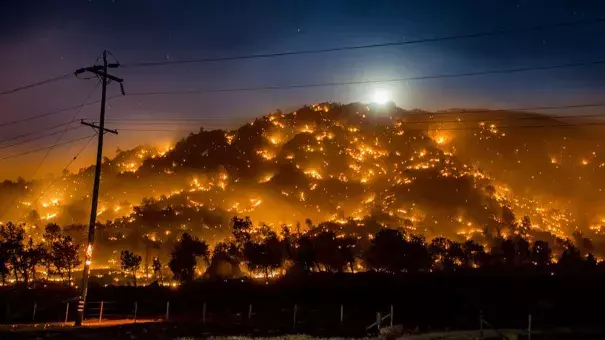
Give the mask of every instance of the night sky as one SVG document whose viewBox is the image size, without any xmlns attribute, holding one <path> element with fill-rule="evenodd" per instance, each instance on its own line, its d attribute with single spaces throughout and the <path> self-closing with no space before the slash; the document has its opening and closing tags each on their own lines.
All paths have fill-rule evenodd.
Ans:
<svg viewBox="0 0 605 340">
<path fill-rule="evenodd" d="M 56 1 L 4 0 L 0 9 L 0 91 L 67 73 L 92 64 L 104 49 L 110 50 L 122 64 L 156 61 L 170 61 L 327 48 L 421 39 L 565 22 L 605 18 L 605 1 L 360 1 L 348 0 L 266 1 L 66 0 Z M 510 108 L 540 105 L 560 105 L 603 101 L 605 86 L 605 64 L 576 68 L 447 79 L 284 90 L 157 96 L 127 96 L 109 102 L 107 127 L 122 130 L 119 136 L 108 136 L 106 154 L 111 157 L 117 147 L 128 148 L 138 144 L 165 142 L 204 127 L 233 127 L 238 123 L 279 108 L 285 111 L 321 101 L 368 102 L 377 90 L 388 92 L 396 104 L 404 108 L 442 109 L 455 107 Z M 605 60 L 605 22 L 588 25 L 460 40 L 320 54 L 142 68 L 119 68 L 111 72 L 124 78 L 126 93 L 218 88 L 233 88 L 384 79 L 538 66 Z M 81 80 L 74 78 L 0 97 L 1 123 L 80 104 L 99 99 L 100 89 L 94 80 Z M 0 161 L 0 178 L 39 177 L 58 172 L 84 145 L 86 140 L 54 149 L 38 170 L 46 151 Z M 23 123 L 0 127 L 1 139 L 36 131 L 71 120 L 74 116 L 93 119 L 98 116 L 98 105 L 90 105 L 78 112 L 74 110 Z M 51 145 L 59 140 L 67 141 L 92 134 L 88 128 L 79 128 L 21 145 L 0 149 L 0 157 Z M 149 117 L 168 120 L 177 117 L 199 117 L 197 122 L 159 121 L 138 123 L 110 120 Z M 94 140 L 71 167 L 73 171 L 92 162 Z M 109 95 L 119 95 L 119 86 L 111 84 Z M 166 131 L 126 131 L 130 129 Z"/>
</svg>

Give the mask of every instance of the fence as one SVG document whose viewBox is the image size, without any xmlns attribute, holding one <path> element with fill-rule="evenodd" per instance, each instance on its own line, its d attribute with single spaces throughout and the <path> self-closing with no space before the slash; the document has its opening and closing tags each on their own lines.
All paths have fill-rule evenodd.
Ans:
<svg viewBox="0 0 605 340">
<path fill-rule="evenodd" d="M 398 317 L 395 313 L 396 305 L 379 306 L 373 310 L 351 304 L 323 304 L 319 305 L 294 303 L 290 305 L 275 303 L 250 303 L 230 304 L 204 303 L 184 306 L 183 301 L 162 301 L 141 299 L 140 301 L 88 301 L 85 308 L 84 317 L 90 323 L 117 320 L 131 320 L 135 322 L 142 319 L 149 320 L 183 322 L 200 325 L 209 331 L 215 329 L 231 329 L 235 331 L 266 330 L 272 331 L 359 335 L 379 332 L 381 328 L 405 322 L 404 317 Z M 57 323 L 72 324 L 76 316 L 76 301 L 69 300 L 58 303 L 37 303 L 19 306 L 18 310 L 11 310 L 11 306 L 7 305 L 4 323 Z M 503 339 L 509 338 L 485 319 L 483 313 L 479 311 L 479 338 L 483 339 L 487 333 L 494 334 Z M 531 340 L 532 330 L 532 314 L 527 317 L 527 331 L 522 333 L 526 338 Z M 367 323 L 374 322 L 366 327 Z"/>
</svg>

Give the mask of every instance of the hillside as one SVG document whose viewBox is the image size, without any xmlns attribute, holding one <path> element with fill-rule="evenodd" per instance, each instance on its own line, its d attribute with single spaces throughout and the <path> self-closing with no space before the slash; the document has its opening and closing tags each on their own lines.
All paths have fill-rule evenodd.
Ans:
<svg viewBox="0 0 605 340">
<path fill-rule="evenodd" d="M 523 216 L 528 216 L 531 225 L 524 230 L 532 237 L 551 240 L 555 237 L 569 237 L 578 229 L 591 238 L 597 247 L 600 243 L 599 211 L 604 202 L 601 192 L 605 162 L 596 126 L 574 126 L 571 121 L 530 113 L 477 110 L 452 110 L 445 112 L 406 111 L 393 106 L 369 106 L 357 103 L 345 105 L 325 103 L 302 108 L 287 114 L 279 112 L 261 117 L 232 131 L 202 130 L 186 137 L 171 147 L 141 147 L 119 152 L 114 159 L 104 159 L 99 216 L 99 243 L 113 249 L 123 246 L 138 247 L 141 239 L 170 244 L 182 231 L 188 230 L 213 243 L 228 236 L 231 217 L 250 216 L 255 223 L 265 223 L 276 228 L 283 224 L 305 229 L 322 226 L 365 235 L 385 226 L 406 228 L 410 232 L 432 237 L 442 235 L 456 239 L 474 238 L 480 241 L 484 235 L 513 232 Z M 46 181 L 24 182 L 5 182 L 0 185 L 0 199 L 4 210 L 11 208 L 4 219 L 26 221 L 31 227 L 53 222 L 63 225 L 78 225 L 87 222 L 93 171 L 90 167 L 63 177 L 52 185 Z M 74 237 L 83 238 L 84 228 L 73 226 Z"/>
</svg>

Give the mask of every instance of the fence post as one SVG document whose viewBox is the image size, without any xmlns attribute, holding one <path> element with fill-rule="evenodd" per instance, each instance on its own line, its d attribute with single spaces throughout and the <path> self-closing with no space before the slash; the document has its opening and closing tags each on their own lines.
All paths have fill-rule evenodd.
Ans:
<svg viewBox="0 0 605 340">
<path fill-rule="evenodd" d="M 100 323 L 102 322 L 103 310 L 104 305 L 104 301 L 101 301 L 100 307 L 99 322 Z"/>
<path fill-rule="evenodd" d="M 297 308 L 297 304 L 294 305 L 293 316 L 293 327 L 295 330 L 296 326 L 296 322 Z"/>
<path fill-rule="evenodd" d="M 168 300 L 166 304 L 166 308 L 165 321 L 168 321 L 169 320 L 170 312 L 170 301 Z"/>
<path fill-rule="evenodd" d="M 343 324 L 344 310 L 343 304 L 341 304 L 340 309 L 340 322 L 341 328 Z"/>
<path fill-rule="evenodd" d="M 250 321 L 252 316 L 252 304 L 249 304 L 248 315 L 248 321 Z"/>
<path fill-rule="evenodd" d="M 66 325 L 68 321 L 69 309 L 69 302 L 70 301 L 66 302 L 66 307 L 65 318 L 64 322 Z"/>
<path fill-rule="evenodd" d="M 382 318 L 381 317 L 381 313 L 379 312 L 377 312 L 376 317 L 376 324 L 378 331 L 380 331 Z"/>
<path fill-rule="evenodd" d="M 202 322 L 204 326 L 206 323 L 206 315 L 207 305 L 205 301 L 203 304 L 202 317 Z"/>
<path fill-rule="evenodd" d="M 484 336 L 483 338 L 483 316 L 482 311 L 481 309 L 479 314 L 480 328 L 480 339 L 483 340 Z"/>
<path fill-rule="evenodd" d="M 528 317 L 528 340 L 531 340 L 531 333 L 532 321 L 532 317 L 531 312 Z"/>
<path fill-rule="evenodd" d="M 37 308 L 37 304 L 38 303 L 34 302 L 33 309 L 32 317 L 32 321 L 35 321 L 36 312 Z"/>
<path fill-rule="evenodd" d="M 138 306 L 138 302 L 136 300 L 134 303 L 134 323 L 136 323 L 137 319 Z"/>
<path fill-rule="evenodd" d="M 390 324 L 391 328 L 393 326 L 394 318 L 394 307 L 392 304 L 390 307 Z"/>
</svg>

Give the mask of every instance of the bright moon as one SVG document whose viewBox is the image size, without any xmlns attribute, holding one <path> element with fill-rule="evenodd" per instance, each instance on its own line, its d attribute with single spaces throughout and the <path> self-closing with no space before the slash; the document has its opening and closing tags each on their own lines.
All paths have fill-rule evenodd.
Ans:
<svg viewBox="0 0 605 340">
<path fill-rule="evenodd" d="M 381 105 L 387 103 L 389 100 L 389 95 L 386 91 L 382 90 L 378 90 L 374 93 L 373 98 L 373 102 L 374 102 Z"/>
</svg>

